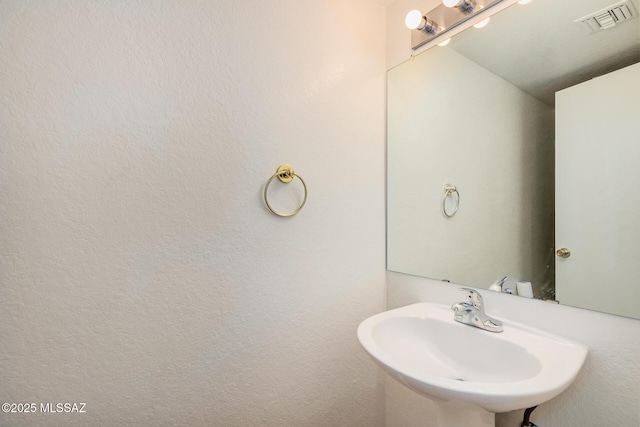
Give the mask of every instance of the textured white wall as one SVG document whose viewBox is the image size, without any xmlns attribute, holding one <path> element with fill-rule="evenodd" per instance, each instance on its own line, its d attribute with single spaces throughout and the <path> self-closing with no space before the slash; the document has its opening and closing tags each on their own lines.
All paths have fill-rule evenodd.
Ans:
<svg viewBox="0 0 640 427">
<path fill-rule="evenodd" d="M 0 425 L 60 425 L 372 426 L 384 423 L 382 375 L 360 348 L 354 335 L 359 321 L 384 308 L 384 102 L 385 70 L 384 7 L 368 0 L 196 1 L 126 1 L 41 1 L 0 3 L 0 370 L 0 402 L 87 402 L 86 414 L 0 414 Z M 268 213 L 261 199 L 262 187 L 280 163 L 291 163 L 309 186 L 309 200 L 301 214 L 288 220 Z M 273 198 L 284 211 L 299 201 L 300 185 L 274 185 Z"/>
<path fill-rule="evenodd" d="M 615 426 L 634 427 L 640 425 L 640 327 L 640 321 L 576 308 L 551 304 L 541 301 L 486 291 L 482 291 L 487 312 L 491 315 L 507 318 L 564 336 L 589 346 L 589 352 L 582 370 L 572 385 L 556 398 L 539 406 L 533 413 L 531 421 L 540 426 Z M 458 301 L 461 296 L 455 285 L 398 273 L 387 272 L 388 309 L 424 301 L 448 304 Z M 429 399 L 414 392 L 388 378 L 387 383 L 386 427 L 424 427 L 433 416 L 433 406 Z M 523 410 L 496 415 L 496 427 L 518 427 L 522 421 Z"/>
</svg>

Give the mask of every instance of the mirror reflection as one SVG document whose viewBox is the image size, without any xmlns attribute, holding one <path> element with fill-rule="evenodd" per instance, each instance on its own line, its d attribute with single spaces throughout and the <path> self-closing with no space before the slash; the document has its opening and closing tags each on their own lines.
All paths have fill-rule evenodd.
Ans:
<svg viewBox="0 0 640 427">
<path fill-rule="evenodd" d="M 573 22 L 594 14 L 601 17 L 604 10 L 613 10 L 614 19 L 620 13 L 609 0 L 535 0 L 526 5 L 516 4 L 494 16 L 482 30 L 471 28 L 453 38 L 446 47 L 434 47 L 388 72 L 388 269 L 483 288 L 504 289 L 519 294 L 640 319 L 640 305 L 632 303 L 640 297 L 640 224 L 640 189 L 636 188 L 640 175 L 636 164 L 640 154 L 640 29 L 637 0 L 623 4 L 629 19 L 617 19 L 613 25 Z"/>
</svg>

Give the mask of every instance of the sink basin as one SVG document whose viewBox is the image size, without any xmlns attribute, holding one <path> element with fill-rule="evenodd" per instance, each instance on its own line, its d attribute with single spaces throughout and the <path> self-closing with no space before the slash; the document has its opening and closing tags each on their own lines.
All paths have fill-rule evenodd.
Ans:
<svg viewBox="0 0 640 427">
<path fill-rule="evenodd" d="M 419 303 L 377 314 L 363 321 L 358 328 L 358 337 L 361 344 L 370 356 L 389 374 L 413 390 L 436 399 L 448 401 L 452 400 L 472 404 L 489 412 L 504 412 L 536 406 L 558 395 L 570 385 L 582 367 L 588 350 L 585 345 L 502 318 L 505 332 L 493 333 L 453 321 L 453 313 L 449 306 L 429 303 Z"/>
</svg>

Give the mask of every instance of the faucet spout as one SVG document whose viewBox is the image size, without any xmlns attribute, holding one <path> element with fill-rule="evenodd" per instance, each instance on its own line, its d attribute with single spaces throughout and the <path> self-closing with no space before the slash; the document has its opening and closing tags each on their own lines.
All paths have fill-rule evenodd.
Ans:
<svg viewBox="0 0 640 427">
<path fill-rule="evenodd" d="M 467 293 L 467 297 L 466 301 L 454 303 L 451 308 L 454 312 L 454 320 L 475 327 L 492 332 L 501 332 L 504 330 L 502 322 L 485 314 L 482 296 L 475 290 L 467 288 L 459 288 Z"/>
<path fill-rule="evenodd" d="M 484 313 L 484 308 L 483 299 L 480 293 L 472 289 L 468 288 L 458 288 L 466 292 L 467 292 L 467 302 L 479 311 Z"/>
</svg>

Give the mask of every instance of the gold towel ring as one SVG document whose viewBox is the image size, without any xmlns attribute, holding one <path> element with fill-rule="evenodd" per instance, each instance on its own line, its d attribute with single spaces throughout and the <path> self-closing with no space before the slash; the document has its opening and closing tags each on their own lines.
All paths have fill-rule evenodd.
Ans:
<svg viewBox="0 0 640 427">
<path fill-rule="evenodd" d="M 454 216 L 457 212 L 459 207 L 460 201 L 460 195 L 456 187 L 450 184 L 446 184 L 444 194 L 442 206 L 442 211 L 445 217 L 450 218 Z M 446 208 L 446 203 L 447 197 L 454 194 L 455 192 L 456 198 L 455 206 L 453 212 L 449 213 Z"/>
<path fill-rule="evenodd" d="M 284 164 L 279 166 L 276 172 L 266 183 L 264 191 L 264 200 L 268 209 L 274 214 L 281 217 L 290 217 L 295 215 L 301 211 L 305 204 L 307 199 L 307 188 L 305 182 L 299 175 L 295 173 L 292 167 L 286 164 Z M 304 198 L 300 206 L 292 212 L 283 214 L 275 211 L 269 203 L 267 194 L 270 183 L 277 177 L 282 183 L 289 183 L 296 177 L 300 180 L 304 188 Z"/>
</svg>

